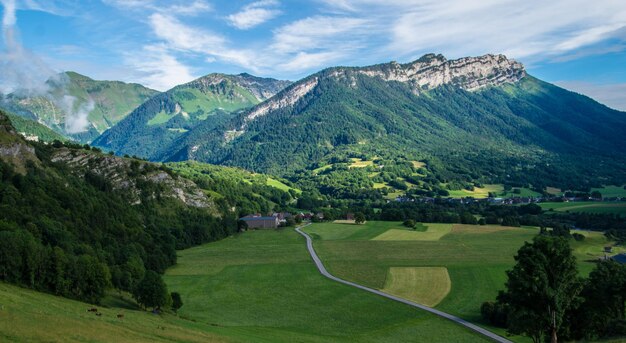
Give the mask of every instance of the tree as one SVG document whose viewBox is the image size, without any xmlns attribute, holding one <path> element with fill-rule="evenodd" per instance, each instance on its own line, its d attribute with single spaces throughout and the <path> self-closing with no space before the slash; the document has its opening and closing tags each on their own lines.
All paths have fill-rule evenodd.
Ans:
<svg viewBox="0 0 626 343">
<path fill-rule="evenodd" d="M 598 263 L 596 267 L 590 274 L 582 293 L 585 300 L 581 307 L 579 325 L 580 331 L 579 338 L 593 339 L 615 335 L 621 335 L 625 334 L 626 322 L 625 314 L 626 310 L 625 304 L 626 298 L 626 266 L 620 264 L 612 260 L 606 260 Z"/>
<path fill-rule="evenodd" d="M 515 257 L 516 264 L 513 269 L 507 272 L 508 278 L 506 285 L 506 291 L 500 293 L 498 301 L 509 306 L 508 325 L 509 333 L 526 335 L 530 337 L 537 343 L 547 336 L 552 343 L 557 343 L 557 334 L 564 324 L 563 319 L 567 312 L 578 304 L 582 284 L 578 277 L 576 262 L 567 239 L 561 237 L 537 236 L 532 243 L 525 243 Z"/>
<path fill-rule="evenodd" d="M 171 293 L 172 305 L 172 309 L 176 312 L 183 306 L 183 302 L 181 296 L 178 292 L 173 292 Z"/>
<path fill-rule="evenodd" d="M 153 271 L 146 271 L 145 276 L 137 286 L 133 294 L 138 303 L 144 307 L 151 307 L 157 309 L 167 304 L 170 299 L 167 288 L 160 275 Z"/>
<path fill-rule="evenodd" d="M 403 222 L 403 224 L 404 226 L 410 228 L 414 228 L 416 224 L 414 220 L 412 219 L 408 219 Z"/>
<path fill-rule="evenodd" d="M 361 224 L 365 222 L 365 215 L 363 213 L 359 212 L 357 213 L 356 213 L 354 217 L 355 219 L 355 223 L 357 224 Z"/>
</svg>

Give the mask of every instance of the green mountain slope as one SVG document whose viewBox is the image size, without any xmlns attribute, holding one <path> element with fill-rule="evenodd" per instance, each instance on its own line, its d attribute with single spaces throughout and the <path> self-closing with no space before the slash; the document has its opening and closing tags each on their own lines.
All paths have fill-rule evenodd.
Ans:
<svg viewBox="0 0 626 343">
<path fill-rule="evenodd" d="M 165 160 L 194 160 L 241 167 L 251 170 L 282 175 L 302 175 L 331 161 L 347 161 L 351 158 L 379 159 L 383 161 L 423 161 L 425 177 L 413 181 L 415 186 L 428 189 L 452 182 L 519 183 L 541 187 L 556 185 L 565 188 L 577 188 L 595 184 L 622 184 L 625 180 L 626 143 L 621 139 L 626 133 L 626 114 L 613 110 L 579 94 L 570 92 L 527 75 L 522 65 L 503 56 L 490 55 L 449 61 L 439 55 L 427 55 L 417 61 L 404 65 L 393 63 L 361 68 L 331 68 L 298 81 L 274 97 L 216 127 L 202 124 L 173 143 L 164 155 Z"/>
<path fill-rule="evenodd" d="M 96 139 L 93 144 L 121 154 L 136 155 L 159 161 L 163 149 L 167 147 L 175 140 L 201 123 L 206 127 L 212 127 L 228 120 L 234 112 L 251 107 L 272 96 L 289 84 L 289 82 L 255 77 L 248 74 L 233 75 L 211 74 L 186 84 L 178 86 L 149 100 L 136 109 L 128 117 Z"/>
<path fill-rule="evenodd" d="M 66 140 L 66 137 L 49 128 L 48 127 L 33 120 L 29 119 L 13 114 L 9 113 L 5 113 L 10 120 L 17 132 L 30 137 L 28 138 L 36 139 L 39 141 L 51 142 L 55 140 L 63 141 Z"/>
<path fill-rule="evenodd" d="M 116 124 L 138 106 L 158 92 L 137 84 L 132 84 L 116 81 L 98 81 L 74 72 L 61 73 L 61 79 L 47 82 L 50 88 L 48 96 L 36 96 L 32 97 L 15 94 L 8 95 L 2 106 L 17 114 L 40 122 L 60 133 L 84 142 L 89 142 L 107 129 Z M 68 110 L 73 111 L 75 116 L 79 112 L 87 112 L 87 124 L 86 128 L 76 127 L 68 129 L 69 122 L 67 122 Z"/>
</svg>

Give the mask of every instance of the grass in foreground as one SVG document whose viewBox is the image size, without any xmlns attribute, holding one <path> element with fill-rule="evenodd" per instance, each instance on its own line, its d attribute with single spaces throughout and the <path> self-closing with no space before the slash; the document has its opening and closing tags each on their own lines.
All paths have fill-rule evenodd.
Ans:
<svg viewBox="0 0 626 343">
<path fill-rule="evenodd" d="M 454 225 L 451 231 L 437 240 L 373 240 L 372 233 L 386 234 L 402 228 L 400 222 L 368 222 L 368 227 L 363 226 L 361 232 L 356 228 L 352 228 L 349 235 L 338 234 L 345 229 L 336 225 L 334 232 L 331 224 L 315 224 L 305 229 L 315 237 L 314 247 L 329 271 L 339 277 L 374 288 L 384 290 L 389 285 L 390 270 L 397 268 L 429 268 L 438 267 L 447 269 L 451 283 L 450 293 L 435 307 L 479 324 L 484 325 L 480 316 L 480 306 L 482 302 L 495 299 L 498 291 L 503 289 L 506 278 L 505 271 L 511 269 L 514 264 L 513 257 L 525 241 L 530 241 L 539 231 L 534 228 L 510 228 L 498 226 L 488 226 Z M 593 269 L 595 260 L 603 255 L 603 246 L 612 244 L 600 232 L 586 233 L 587 237 L 583 242 L 571 241 L 572 247 L 577 258 L 581 275 L 586 275 Z M 351 237 L 370 237 L 367 240 Z M 516 341 L 524 338 L 514 337 Z"/>
<path fill-rule="evenodd" d="M 482 338 L 453 323 L 410 307 L 327 279 L 319 274 L 306 250 L 304 238 L 291 230 L 275 231 L 254 231 L 213 243 L 180 252 L 179 264 L 167 272 L 166 281 L 171 290 L 179 291 L 186 302 L 180 313 L 207 325 L 215 325 L 224 329 L 222 333 L 237 341 L 266 342 L 391 342 L 414 341 L 418 336 L 425 341 L 481 341 Z M 349 226 L 336 225 L 343 228 Z"/>
<path fill-rule="evenodd" d="M 107 299 L 108 308 L 97 306 L 103 314 L 100 318 L 87 311 L 91 305 L 0 283 L 0 342 L 40 341 L 57 342 L 289 342 L 408 342 L 417 339 L 432 342 L 486 342 L 483 338 L 456 324 L 414 308 L 326 279 L 317 272 L 306 250 L 304 238 L 291 230 L 279 231 L 255 231 L 180 252 L 179 264 L 167 272 L 166 279 L 169 289 L 181 293 L 185 304 L 179 313 L 180 317 L 169 315 L 161 316 L 133 309 L 132 304 L 119 299 Z M 123 313 L 125 318 L 117 319 L 117 313 Z"/>
<path fill-rule="evenodd" d="M 126 308 L 107 308 L 96 306 L 103 315 L 99 317 L 87 311 L 92 305 L 25 289 L 4 283 L 0 283 L 0 342 L 23 342 L 27 341 L 42 342 L 207 342 L 223 342 L 227 341 L 211 331 L 215 331 L 209 327 L 171 315 L 154 315 L 150 313 Z M 118 319 L 116 314 L 123 314 L 124 318 Z"/>
</svg>

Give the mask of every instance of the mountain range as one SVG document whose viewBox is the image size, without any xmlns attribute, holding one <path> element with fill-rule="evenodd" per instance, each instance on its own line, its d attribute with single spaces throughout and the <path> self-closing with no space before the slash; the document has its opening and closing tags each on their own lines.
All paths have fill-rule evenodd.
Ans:
<svg viewBox="0 0 626 343">
<path fill-rule="evenodd" d="M 96 139 L 92 144 L 124 154 L 141 156 L 154 160 L 162 160 L 164 152 L 171 148 L 172 143 L 194 129 L 200 124 L 204 127 L 214 127 L 227 120 L 238 111 L 249 108 L 270 98 L 291 82 L 255 77 L 248 74 L 231 75 L 217 74 L 210 74 L 193 81 L 173 88 L 152 98 L 137 108 L 121 122 Z"/>
<path fill-rule="evenodd" d="M 364 156 L 395 160 L 401 159 L 423 161 L 426 169 L 440 176 L 439 184 L 455 180 L 490 182 L 520 182 L 525 184 L 570 186 L 599 182 L 620 184 L 625 181 L 623 163 L 626 157 L 626 145 L 622 138 L 626 133 L 626 116 L 587 97 L 563 89 L 528 75 L 523 65 L 500 54 L 449 60 L 440 55 L 429 54 L 409 64 L 390 63 L 360 68 L 335 67 L 324 70 L 292 84 L 271 98 L 220 123 L 205 122 L 181 136 L 162 152 L 149 156 L 160 160 L 171 161 L 194 160 L 217 164 L 238 166 L 251 170 L 286 176 L 304 170 L 310 170 L 334 158 L 341 160 Z"/>
<path fill-rule="evenodd" d="M 419 163 L 421 180 L 414 179 L 412 186 L 432 191 L 442 188 L 460 188 L 485 183 L 510 183 L 542 189 L 548 186 L 576 189 L 596 185 L 625 183 L 626 145 L 622 138 L 626 133 L 626 115 L 584 96 L 542 81 L 528 74 L 523 65 L 502 55 L 488 55 L 450 60 L 441 55 L 428 54 L 415 61 L 404 64 L 394 62 L 364 67 L 336 67 L 326 69 L 295 82 L 256 77 L 248 74 L 231 75 L 211 74 L 159 94 L 148 91 L 132 93 L 153 96 L 126 115 L 102 116 L 100 128 L 111 127 L 93 141 L 94 145 L 121 155 L 135 155 L 154 161 L 196 161 L 233 166 L 290 178 L 293 182 L 307 178 L 313 183 L 321 183 L 318 168 L 359 160 L 389 165 L 400 163 Z M 61 124 L 43 114 L 32 115 L 54 129 Z M 90 79 L 70 73 L 73 84 L 85 86 Z M 404 179 L 416 176 L 415 169 L 406 175 L 393 174 Z"/>
<path fill-rule="evenodd" d="M 66 72 L 48 80 L 46 84 L 47 88 L 46 92 L 38 92 L 34 94 L 17 91 L 3 96 L 0 106 L 12 112 L 43 124 L 65 136 L 81 142 L 89 142 L 117 123 L 138 106 L 159 92 L 138 84 L 115 81 L 99 81 L 74 72 Z"/>
</svg>

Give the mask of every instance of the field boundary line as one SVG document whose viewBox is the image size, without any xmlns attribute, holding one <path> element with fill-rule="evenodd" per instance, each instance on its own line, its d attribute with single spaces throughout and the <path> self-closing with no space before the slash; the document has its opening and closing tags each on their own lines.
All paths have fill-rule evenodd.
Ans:
<svg viewBox="0 0 626 343">
<path fill-rule="evenodd" d="M 408 305 L 428 312 L 452 321 L 497 342 L 504 343 L 513 343 L 513 342 L 488 330 L 469 322 L 463 319 L 442 311 L 423 305 L 395 296 L 352 282 L 339 278 L 329 273 L 314 249 L 311 237 L 300 229 L 311 225 L 311 223 L 295 228 L 295 231 L 305 237 L 308 251 L 318 270 L 322 275 L 334 281 L 357 288 Z"/>
</svg>

